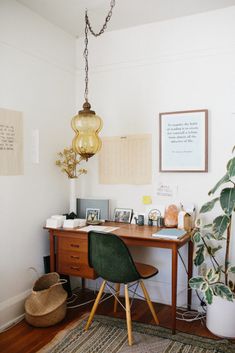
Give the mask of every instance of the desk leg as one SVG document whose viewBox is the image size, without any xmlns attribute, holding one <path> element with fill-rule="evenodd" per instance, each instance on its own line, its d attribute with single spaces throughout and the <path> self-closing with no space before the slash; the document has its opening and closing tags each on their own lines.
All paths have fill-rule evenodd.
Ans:
<svg viewBox="0 0 235 353">
<path fill-rule="evenodd" d="M 176 311 L 177 293 L 177 278 L 178 260 L 177 246 L 178 245 L 174 244 L 172 250 L 172 334 L 175 334 L 176 326 Z"/>
<path fill-rule="evenodd" d="M 192 276 L 193 268 L 193 242 L 190 240 L 188 243 L 188 282 Z M 188 310 L 191 310 L 192 291 L 192 290 L 189 286 L 188 290 L 187 297 Z"/>
<path fill-rule="evenodd" d="M 55 240 L 53 235 L 53 231 L 51 230 L 49 230 L 50 238 L 50 272 L 54 272 L 55 270 Z"/>
</svg>

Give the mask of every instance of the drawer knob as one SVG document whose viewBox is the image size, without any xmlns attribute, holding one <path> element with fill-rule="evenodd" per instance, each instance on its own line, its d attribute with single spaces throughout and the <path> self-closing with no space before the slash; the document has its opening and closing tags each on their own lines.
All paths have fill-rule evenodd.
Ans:
<svg viewBox="0 0 235 353">
<path fill-rule="evenodd" d="M 78 259 L 79 261 L 80 257 L 78 256 L 71 255 L 70 257 L 73 259 Z"/>
<path fill-rule="evenodd" d="M 81 246 L 77 244 L 71 244 L 70 243 L 71 247 L 79 248 Z"/>
<path fill-rule="evenodd" d="M 80 268 L 75 266 L 74 266 L 69 267 L 73 270 L 80 271 Z"/>
</svg>

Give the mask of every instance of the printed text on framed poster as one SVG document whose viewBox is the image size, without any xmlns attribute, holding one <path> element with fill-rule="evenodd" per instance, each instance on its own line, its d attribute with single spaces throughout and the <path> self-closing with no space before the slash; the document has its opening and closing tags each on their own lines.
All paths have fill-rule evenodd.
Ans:
<svg viewBox="0 0 235 353">
<path fill-rule="evenodd" d="M 190 111 L 182 111 L 162 113 L 159 114 L 160 131 L 159 166 L 159 170 L 162 172 L 208 172 L 208 110 L 192 110 Z"/>
</svg>

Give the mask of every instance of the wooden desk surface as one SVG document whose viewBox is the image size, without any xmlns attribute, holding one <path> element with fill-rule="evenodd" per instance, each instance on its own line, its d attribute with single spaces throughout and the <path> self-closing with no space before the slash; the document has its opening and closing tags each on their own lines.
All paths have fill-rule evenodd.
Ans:
<svg viewBox="0 0 235 353">
<path fill-rule="evenodd" d="M 160 228 L 156 226 L 146 226 L 148 225 L 140 226 L 132 224 L 112 222 L 106 222 L 101 225 L 104 226 L 109 226 L 119 228 L 111 232 L 119 236 L 124 240 L 127 245 L 132 245 L 150 247 L 167 248 L 171 248 L 176 245 L 178 249 L 179 248 L 189 241 L 191 235 L 188 233 L 180 239 L 166 239 L 153 237 L 152 234 L 157 232 Z M 84 237 L 84 235 L 88 233 L 83 232 L 77 228 L 70 229 L 66 228 L 57 228 L 52 231 L 55 236 L 62 236 L 62 233 L 67 233 L 71 237 Z M 45 229 L 52 230 L 51 228 L 44 227 Z"/>
</svg>

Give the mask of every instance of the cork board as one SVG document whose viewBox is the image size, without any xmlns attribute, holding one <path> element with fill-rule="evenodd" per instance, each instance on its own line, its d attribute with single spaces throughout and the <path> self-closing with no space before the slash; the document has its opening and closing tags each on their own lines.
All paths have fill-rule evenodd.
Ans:
<svg viewBox="0 0 235 353">
<path fill-rule="evenodd" d="M 99 154 L 99 182 L 102 184 L 150 184 L 152 181 L 152 134 L 142 134 L 140 135 L 134 135 L 110 137 L 106 137 L 102 138 L 102 148 Z"/>
<path fill-rule="evenodd" d="M 22 113 L 17 111 L 8 110 L 6 109 L 0 108 L 0 175 L 18 175 L 23 174 L 23 140 L 22 123 Z"/>
</svg>

